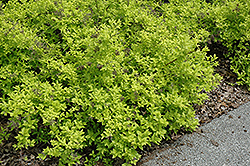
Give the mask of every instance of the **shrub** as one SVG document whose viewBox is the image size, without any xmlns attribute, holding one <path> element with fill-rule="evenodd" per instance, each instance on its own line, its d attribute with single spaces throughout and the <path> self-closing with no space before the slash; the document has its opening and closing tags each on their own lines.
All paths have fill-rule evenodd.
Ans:
<svg viewBox="0 0 250 166">
<path fill-rule="evenodd" d="M 160 1 L 160 8 L 156 8 L 168 18 L 172 17 L 177 18 L 181 26 L 187 29 L 186 31 L 192 36 L 195 34 L 200 34 L 203 40 L 199 44 L 202 46 L 209 44 L 213 42 L 220 44 L 222 44 L 228 48 L 228 52 L 224 56 L 230 59 L 231 68 L 238 76 L 238 81 L 237 83 L 241 85 L 246 84 L 250 89 L 250 81 L 249 77 L 250 73 L 250 66 L 249 43 L 249 29 L 250 25 L 249 20 L 249 8 L 250 2 L 246 0 L 239 0 L 235 1 L 229 0 L 223 1 L 219 0 L 211 1 L 206 1 L 180 0 L 182 1 L 176 0 L 178 1 L 170 1 L 170 3 L 163 3 Z M 209 33 L 208 37 L 199 31 L 201 30 Z"/>
<path fill-rule="evenodd" d="M 249 44 L 250 34 L 250 11 L 250 2 L 247 0 L 238 0 L 234 1 L 230 0 L 221 1 L 217 0 L 211 7 L 207 12 L 208 13 L 203 13 L 204 17 L 202 19 L 203 24 L 205 29 L 210 32 L 210 41 L 215 42 L 221 43 L 228 48 L 228 52 L 224 57 L 229 57 L 231 65 L 231 69 L 238 75 L 238 84 L 243 85 L 243 84 L 248 85 L 250 91 L 250 54 L 249 50 L 250 48 Z"/>
<path fill-rule="evenodd" d="M 124 165 L 134 164 L 141 158 L 136 150 L 147 144 L 158 143 L 164 138 L 169 139 L 168 134 L 172 131 L 177 132 L 182 126 L 191 131 L 197 127 L 198 120 L 194 118 L 195 113 L 192 109 L 192 103 L 200 104 L 208 97 L 203 93 L 199 93 L 202 89 L 209 91 L 216 86 L 221 78 L 217 74 L 213 75 L 213 66 L 217 65 L 215 56 L 206 57 L 207 47 L 200 47 L 199 43 L 203 42 L 209 33 L 195 25 L 177 17 L 163 17 L 151 10 L 161 5 L 143 1 L 120 1 L 114 0 L 104 1 L 100 0 L 90 1 L 68 1 L 64 0 L 60 1 L 43 0 L 26 2 L 8 1 L 1 14 L 0 38 L 1 62 L 0 72 L 1 88 L 1 100 L 0 107 L 2 116 L 10 116 L 11 130 L 18 130 L 16 148 L 26 148 L 34 146 L 42 142 L 48 145 L 38 157 L 44 159 L 48 156 L 60 157 L 60 164 L 74 165 L 81 157 L 78 151 L 88 147 L 95 147 L 91 154 L 93 158 L 86 158 L 86 165 L 101 159 L 108 164 L 112 164 L 109 156 L 122 158 L 126 161 Z M 187 32 L 193 25 L 194 33 Z M 175 13 L 170 11 L 165 13 L 171 15 Z"/>
</svg>

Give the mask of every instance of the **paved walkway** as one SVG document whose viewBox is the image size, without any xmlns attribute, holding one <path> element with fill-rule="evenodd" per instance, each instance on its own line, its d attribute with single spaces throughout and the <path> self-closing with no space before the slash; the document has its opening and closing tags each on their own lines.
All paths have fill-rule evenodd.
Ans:
<svg viewBox="0 0 250 166">
<path fill-rule="evenodd" d="M 162 152 L 158 150 L 154 152 L 149 156 L 145 158 L 143 158 L 141 166 L 209 166 L 250 166 L 250 102 L 245 104 L 230 112 L 226 116 L 225 114 L 213 120 L 209 123 L 199 128 L 203 131 L 203 133 L 197 132 L 191 134 L 187 134 L 180 138 L 171 146 L 166 147 Z"/>
</svg>

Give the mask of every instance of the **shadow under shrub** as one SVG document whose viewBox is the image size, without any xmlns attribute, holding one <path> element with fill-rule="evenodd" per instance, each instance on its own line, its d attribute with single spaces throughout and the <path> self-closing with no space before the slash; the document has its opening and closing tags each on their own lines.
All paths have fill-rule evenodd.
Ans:
<svg viewBox="0 0 250 166">
<path fill-rule="evenodd" d="M 76 151 L 91 146 L 96 146 L 96 150 L 92 152 L 92 158 L 86 158 L 86 164 L 90 165 L 95 161 L 102 160 L 112 165 L 112 161 L 106 158 L 110 156 L 122 158 L 127 162 L 123 165 L 134 164 L 141 158 L 136 149 L 151 143 L 158 143 L 172 131 L 177 132 L 182 126 L 191 131 L 197 127 L 198 120 L 194 118 L 195 113 L 192 109 L 192 103 L 200 104 L 207 98 L 206 94 L 198 93 L 203 90 L 209 91 L 218 84 L 220 77 L 212 74 L 216 57 L 206 57 L 207 47 L 200 48 L 201 36 L 208 36 L 207 32 L 200 30 L 190 36 L 185 26 L 180 26 L 181 21 L 175 17 L 167 19 L 153 13 L 148 4 L 142 1 L 104 1 L 100 0 L 92 1 L 79 1 L 69 2 L 64 0 L 60 1 L 41 0 L 34 2 L 25 2 L 9 1 L 1 15 L 0 41 L 1 59 L 0 76 L 2 96 L 0 105 L 1 115 L 10 115 L 11 129 L 19 129 L 19 134 L 15 137 L 18 141 L 16 148 L 29 148 L 41 142 L 50 144 L 39 157 L 44 159 L 48 156 L 60 157 L 60 164 L 74 165 L 81 157 Z"/>
</svg>

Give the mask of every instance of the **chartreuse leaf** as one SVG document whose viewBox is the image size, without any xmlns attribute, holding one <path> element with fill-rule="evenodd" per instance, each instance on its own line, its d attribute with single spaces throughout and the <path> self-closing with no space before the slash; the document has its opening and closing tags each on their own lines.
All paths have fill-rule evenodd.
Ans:
<svg viewBox="0 0 250 166">
<path fill-rule="evenodd" d="M 11 130 L 18 130 L 16 148 L 35 146 L 39 142 L 51 143 L 38 157 L 43 159 L 54 156 L 60 159 L 59 165 L 75 165 L 82 156 L 75 152 L 88 148 L 93 147 L 91 154 L 85 156 L 85 165 L 95 165 L 101 160 L 107 165 L 113 165 L 112 159 L 117 157 L 124 160 L 123 165 L 135 165 L 141 156 L 136 150 L 152 143 L 159 143 L 163 138 L 170 139 L 168 135 L 172 131 L 177 132 L 182 126 L 187 130 L 193 130 L 198 124 L 198 120 L 194 118 L 195 113 L 192 109 L 192 104 L 202 104 L 208 96 L 204 93 L 198 93 L 204 90 L 208 92 L 218 85 L 221 79 L 219 75 L 214 73 L 217 55 L 207 56 L 208 44 L 219 42 L 228 48 L 228 56 L 232 63 L 232 68 L 239 77 L 239 83 L 245 83 L 249 85 L 249 35 L 249 0 L 231 0 L 210 4 L 202 0 L 180 1 L 172 1 L 168 3 L 161 3 L 150 1 L 119 1 L 113 0 L 105 1 L 101 0 L 71 1 L 62 0 L 60 3 L 49 0 L 36 1 L 8 2 L 2 12 L 0 21 L 0 50 L 1 61 L 0 72 L 0 108 L 2 116 L 9 116 Z"/>
</svg>

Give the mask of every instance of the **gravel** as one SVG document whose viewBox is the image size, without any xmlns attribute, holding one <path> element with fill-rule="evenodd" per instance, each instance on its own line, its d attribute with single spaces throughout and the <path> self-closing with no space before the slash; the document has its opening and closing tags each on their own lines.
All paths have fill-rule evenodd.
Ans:
<svg viewBox="0 0 250 166">
<path fill-rule="evenodd" d="M 165 148 L 159 149 L 155 151 L 150 155 L 142 159 L 138 165 L 145 166 L 175 165 L 176 166 L 190 165 L 192 166 L 199 165 L 197 166 L 203 165 L 216 166 L 218 165 L 223 166 L 249 166 L 250 164 L 250 101 L 236 109 L 215 119 L 209 123 L 205 125 L 200 127 L 197 131 L 191 134 L 187 134 L 180 138 L 172 144 L 167 145 Z"/>
</svg>

